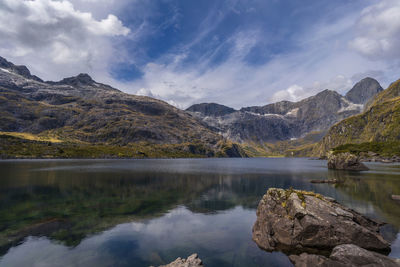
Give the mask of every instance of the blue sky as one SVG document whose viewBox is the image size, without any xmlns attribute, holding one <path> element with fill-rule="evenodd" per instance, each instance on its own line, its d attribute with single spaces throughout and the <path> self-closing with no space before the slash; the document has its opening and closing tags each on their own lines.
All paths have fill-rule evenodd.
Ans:
<svg viewBox="0 0 400 267">
<path fill-rule="evenodd" d="M 16 63 L 28 65 L 33 73 L 50 80 L 56 80 L 82 72 L 89 73 L 98 81 L 110 84 L 126 92 L 156 97 L 182 108 L 201 102 L 217 102 L 237 108 L 252 105 L 261 105 L 280 100 L 299 100 L 325 89 L 330 89 L 345 93 L 356 81 L 368 75 L 377 79 L 385 86 L 399 78 L 400 34 L 400 0 L 338 0 L 334 1 L 324 0 L 213 0 L 66 0 L 62 1 L 50 0 L 3 0 L 0 4 L 0 39 L 9 41 L 0 43 L 0 54 Z M 19 22 L 11 25 L 8 21 Z"/>
</svg>

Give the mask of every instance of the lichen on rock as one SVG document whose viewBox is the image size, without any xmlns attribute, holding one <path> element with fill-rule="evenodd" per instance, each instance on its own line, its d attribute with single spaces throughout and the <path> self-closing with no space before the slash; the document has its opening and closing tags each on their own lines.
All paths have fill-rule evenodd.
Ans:
<svg viewBox="0 0 400 267">
<path fill-rule="evenodd" d="M 199 258 L 197 254 L 193 254 L 186 259 L 178 258 L 174 261 L 166 265 L 158 266 L 161 267 L 199 267 L 203 266 L 202 260 Z"/>
<path fill-rule="evenodd" d="M 344 170 L 361 171 L 365 171 L 370 169 L 367 167 L 362 163 L 360 161 L 359 157 L 355 155 L 348 152 L 342 153 L 338 153 L 336 154 L 332 152 L 328 153 L 328 168 L 331 169 Z"/>
<path fill-rule="evenodd" d="M 331 199 L 312 192 L 289 189 L 287 190 L 275 188 L 270 188 L 260 202 L 257 211 L 257 219 L 253 227 L 253 239 L 259 247 L 268 251 L 273 251 L 278 250 L 289 254 L 305 252 L 328 254 L 336 245 L 352 243 L 366 249 L 386 253 L 390 251 L 390 245 L 379 233 L 379 228 L 382 224 L 366 217 L 350 209 L 343 206 Z"/>
<path fill-rule="evenodd" d="M 343 244 L 335 247 L 332 252 L 329 258 L 321 255 L 303 253 L 300 255 L 291 255 L 289 258 L 296 267 L 321 266 L 329 267 L 330 266 L 334 267 L 335 266 L 343 267 L 348 266 L 373 266 L 396 267 L 400 266 L 400 259 L 394 259 L 381 254 L 363 249 L 355 245 L 351 244 Z"/>
</svg>

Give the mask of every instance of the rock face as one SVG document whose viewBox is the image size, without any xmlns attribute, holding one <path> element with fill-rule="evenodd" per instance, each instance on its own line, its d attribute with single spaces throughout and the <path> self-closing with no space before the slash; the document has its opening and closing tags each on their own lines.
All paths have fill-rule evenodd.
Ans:
<svg viewBox="0 0 400 267">
<path fill-rule="evenodd" d="M 392 267 L 400 267 L 400 259 L 393 259 L 384 255 L 366 250 L 352 244 L 343 244 L 335 247 L 332 252 L 329 258 L 320 255 L 316 255 L 304 253 L 300 255 L 292 255 L 289 257 L 293 264 L 297 267 L 319 266 L 330 267 L 344 267 L 369 266 Z"/>
<path fill-rule="evenodd" d="M 379 83 L 374 79 L 367 77 L 358 82 L 351 90 L 346 93 L 345 97 L 350 101 L 356 104 L 365 104 L 376 95 L 380 92 L 384 90 L 383 89 Z"/>
<path fill-rule="evenodd" d="M 205 116 L 212 116 L 216 117 L 225 115 L 230 114 L 236 111 L 235 109 L 222 105 L 214 103 L 200 103 L 202 104 L 197 104 L 193 105 L 187 109 L 187 111 L 194 112 L 199 112 L 199 113 L 204 115 Z"/>
<path fill-rule="evenodd" d="M 370 169 L 364 165 L 357 156 L 348 152 L 335 154 L 331 152 L 331 153 L 328 154 L 328 168 L 331 169 L 342 170 L 361 171 L 365 171 Z"/>
<path fill-rule="evenodd" d="M 260 202 L 257 211 L 257 219 L 253 227 L 253 239 L 259 247 L 268 251 L 280 250 L 288 254 L 295 254 L 303 252 L 320 253 L 322 252 L 329 253 L 335 246 L 343 244 L 354 244 L 366 249 L 382 252 L 390 252 L 390 245 L 379 233 L 380 223 L 367 218 L 356 212 L 343 206 L 332 200 L 315 193 L 295 190 L 286 190 L 274 188 L 270 188 Z"/>
<path fill-rule="evenodd" d="M 186 259 L 177 258 L 174 262 L 171 262 L 170 264 L 159 266 L 162 267 L 194 267 L 203 266 L 201 259 L 200 260 L 197 254 L 193 254 Z"/>
<path fill-rule="evenodd" d="M 348 96 L 344 97 L 335 91 L 329 90 L 325 90 L 315 95 L 297 102 L 283 101 L 262 106 L 245 107 L 237 111 L 231 108 L 213 103 L 205 103 L 193 105 L 186 110 L 198 117 L 221 133 L 226 137 L 237 142 L 255 142 L 259 143 L 280 141 L 295 138 L 300 138 L 312 132 L 325 132 L 334 124 L 348 117 L 361 113 L 365 103 L 381 90 L 379 83 L 375 80 L 371 78 L 366 78 L 355 85 L 353 89 L 349 91 Z M 353 98 L 357 102 L 351 102 Z"/>
</svg>

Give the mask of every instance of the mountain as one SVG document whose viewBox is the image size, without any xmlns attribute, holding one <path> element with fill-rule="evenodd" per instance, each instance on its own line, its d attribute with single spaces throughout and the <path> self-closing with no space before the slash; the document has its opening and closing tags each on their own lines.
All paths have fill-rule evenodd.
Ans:
<svg viewBox="0 0 400 267">
<path fill-rule="evenodd" d="M 345 97 L 351 102 L 357 104 L 365 104 L 376 95 L 380 92 L 384 90 L 383 89 L 380 85 L 375 79 L 368 77 L 362 80 L 355 85 L 351 90 L 346 93 Z"/>
<path fill-rule="evenodd" d="M 253 142 L 259 143 L 280 141 L 301 138 L 312 132 L 325 132 L 334 124 L 343 119 L 361 113 L 365 104 L 382 89 L 377 81 L 371 78 L 365 78 L 359 82 L 344 96 L 332 90 L 325 90 L 315 95 L 297 102 L 283 101 L 262 106 L 245 107 L 237 111 L 228 107 L 212 103 L 209 104 L 205 103 L 189 107 L 187 111 L 201 119 L 210 126 L 214 128 L 224 136 L 236 142 L 244 143 Z"/>
<path fill-rule="evenodd" d="M 400 79 L 390 85 L 388 89 L 380 92 L 372 101 L 366 110 L 361 114 L 343 120 L 331 127 L 326 135 L 318 145 L 315 151 L 321 155 L 323 155 L 329 150 L 338 146 L 346 144 L 359 144 L 367 142 L 375 142 L 377 146 L 380 143 L 396 142 L 400 141 Z"/>
<path fill-rule="evenodd" d="M 0 56 L 0 131 L 10 133 L 27 133 L 35 135 L 40 140 L 52 139 L 70 143 L 87 145 L 100 144 L 108 146 L 131 146 L 140 142 L 147 142 L 143 146 L 144 150 L 149 151 L 150 147 L 166 150 L 178 150 L 178 156 L 186 156 L 190 154 L 197 154 L 207 156 L 239 156 L 238 147 L 227 141 L 221 136 L 195 117 L 162 101 L 143 96 L 137 96 L 124 93 L 110 86 L 96 82 L 88 74 L 82 74 L 55 82 L 46 82 L 35 76 L 24 66 L 16 66 Z M 174 145 L 168 148 L 164 145 Z"/>
<path fill-rule="evenodd" d="M 197 112 L 205 116 L 213 116 L 215 117 L 227 115 L 235 112 L 236 110 L 232 108 L 222 105 L 214 103 L 200 103 L 202 104 L 197 104 L 193 105 L 186 109 L 188 111 L 193 112 Z"/>
</svg>

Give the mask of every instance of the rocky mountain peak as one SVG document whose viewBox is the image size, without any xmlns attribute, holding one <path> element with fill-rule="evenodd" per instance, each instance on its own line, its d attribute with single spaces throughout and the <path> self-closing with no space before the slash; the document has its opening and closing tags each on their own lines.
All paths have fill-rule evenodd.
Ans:
<svg viewBox="0 0 400 267">
<path fill-rule="evenodd" d="M 82 73 L 78 75 L 73 77 L 65 78 L 59 82 L 57 83 L 64 84 L 65 84 L 73 86 L 81 86 L 90 85 L 96 82 L 86 73 Z"/>
<path fill-rule="evenodd" d="M 42 82 L 42 80 L 36 76 L 31 74 L 29 70 L 26 66 L 22 65 L 15 65 L 4 58 L 0 56 L 0 68 L 3 68 L 9 70 L 14 73 L 22 76 L 26 78 Z"/>
<path fill-rule="evenodd" d="M 356 104 L 365 104 L 371 99 L 378 93 L 382 91 L 383 91 L 383 89 L 377 80 L 376 80 L 372 78 L 368 77 L 363 79 L 354 85 L 354 86 L 345 96 L 348 100 Z"/>
<path fill-rule="evenodd" d="M 4 58 L 0 56 L 0 67 L 2 68 L 6 68 L 8 69 L 12 67 L 14 65 L 10 62 L 9 62 Z"/>
<path fill-rule="evenodd" d="M 198 112 L 204 115 L 205 116 L 213 116 L 217 117 L 226 115 L 235 112 L 236 110 L 232 108 L 220 104 L 212 103 L 200 103 L 202 104 L 197 104 L 193 105 L 186 109 L 187 111 L 194 112 Z"/>
<path fill-rule="evenodd" d="M 326 89 L 320 92 L 315 95 L 316 98 L 328 97 L 333 96 L 333 97 L 337 97 L 339 96 L 340 98 L 340 94 L 337 92 L 333 90 Z"/>
</svg>

